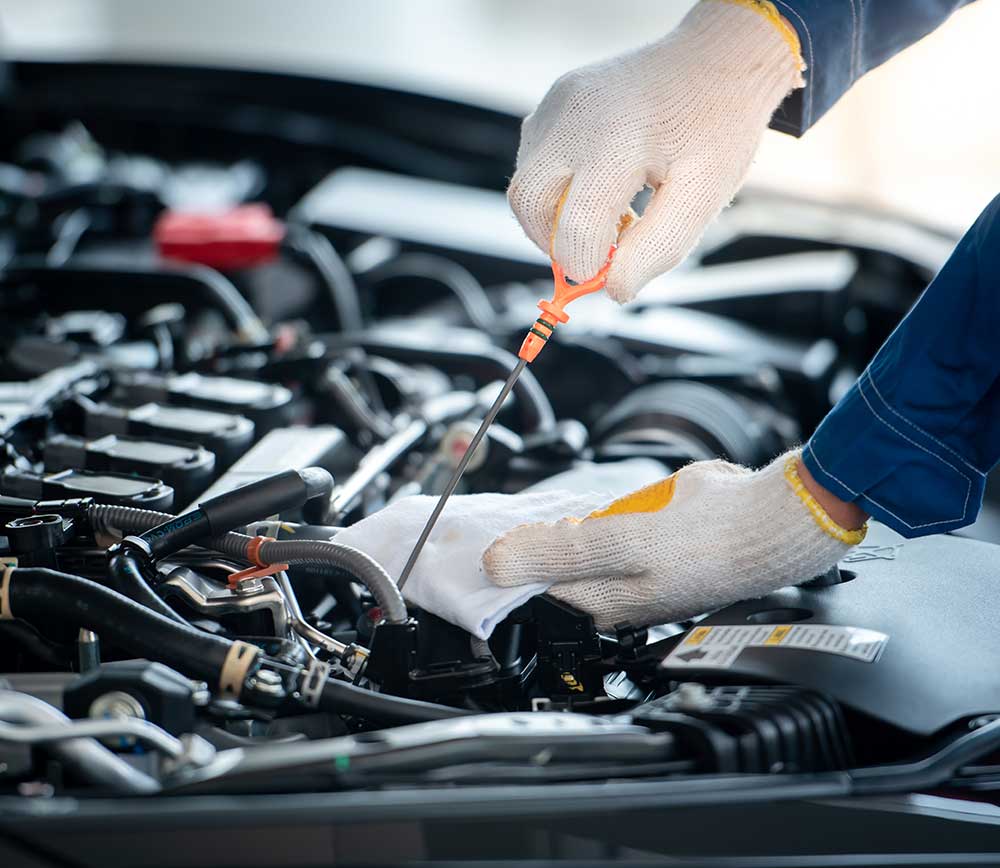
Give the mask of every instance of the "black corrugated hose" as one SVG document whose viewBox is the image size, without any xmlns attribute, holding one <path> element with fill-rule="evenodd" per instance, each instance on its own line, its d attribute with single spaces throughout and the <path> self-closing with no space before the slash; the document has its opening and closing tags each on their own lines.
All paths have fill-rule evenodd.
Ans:
<svg viewBox="0 0 1000 868">
<path fill-rule="evenodd" d="M 393 623 L 404 622 L 407 617 L 406 607 L 399 589 L 381 566 L 374 560 L 359 550 L 332 541 L 302 540 L 269 542 L 261 547 L 260 556 L 269 562 L 295 564 L 319 564 L 346 571 L 361 584 L 368 588 L 387 621 Z M 146 531 L 176 517 L 164 513 L 125 506 L 107 505 L 93 505 L 88 508 L 88 516 L 95 530 L 116 530 L 126 535 Z M 252 538 L 242 534 L 230 532 L 202 543 L 227 555 L 246 560 L 247 548 Z"/>
<path fill-rule="evenodd" d="M 82 577 L 43 568 L 15 568 L 8 571 L 6 592 L 11 616 L 35 623 L 54 617 L 94 631 L 133 654 L 162 662 L 189 677 L 205 681 L 214 687 L 219 684 L 225 662 L 234 643 L 166 617 L 117 592 Z M 356 716 L 388 725 L 412 723 L 463 716 L 471 712 L 445 706 L 376 693 L 345 682 L 329 679 L 320 693 L 319 708 L 325 711 Z M 302 676 L 303 672 L 260 655 L 257 665 Z M 248 699 L 253 700 L 252 691 L 245 691 Z"/>
</svg>

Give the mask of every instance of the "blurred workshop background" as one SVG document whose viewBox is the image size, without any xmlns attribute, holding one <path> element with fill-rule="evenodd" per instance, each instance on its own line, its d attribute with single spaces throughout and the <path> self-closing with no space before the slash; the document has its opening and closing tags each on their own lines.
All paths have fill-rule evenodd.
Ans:
<svg viewBox="0 0 1000 868">
<path fill-rule="evenodd" d="M 692 4 L 687 0 L 622 0 L 612 5 L 603 0 L 368 0 L 362 3 L 297 0 L 282 4 L 261 0 L 171 0 L 0 0 L 4 51 L 10 56 L 158 60 L 304 72 L 434 93 L 523 114 L 530 110 L 557 76 L 571 67 L 617 53 L 667 32 Z M 1000 3 L 984 2 L 962 10 L 934 34 L 864 79 L 801 141 L 769 132 L 750 176 L 753 184 L 853 203 L 887 207 L 912 218 L 958 231 L 966 227 L 1000 188 L 1000 82 L 996 64 L 997 35 L 1000 31 Z"/>
</svg>

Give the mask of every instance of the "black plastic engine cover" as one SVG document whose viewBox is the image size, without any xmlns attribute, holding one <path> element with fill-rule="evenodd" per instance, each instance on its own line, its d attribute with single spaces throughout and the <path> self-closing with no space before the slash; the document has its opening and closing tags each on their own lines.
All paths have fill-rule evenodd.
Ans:
<svg viewBox="0 0 1000 868">
<path fill-rule="evenodd" d="M 884 526 L 873 523 L 863 544 L 852 551 L 840 565 L 848 581 L 831 586 L 789 588 L 718 611 L 697 626 L 822 624 L 864 628 L 888 634 L 888 641 L 873 663 L 835 654 L 782 646 L 745 647 L 727 668 L 701 668 L 694 658 L 686 665 L 665 667 L 660 672 L 669 679 L 738 682 L 760 680 L 799 685 L 820 691 L 851 707 L 919 735 L 928 735 L 960 719 L 988 712 L 1000 712 L 1000 634 L 994 608 L 1000 593 L 1000 546 L 953 536 L 935 536 L 907 541 Z"/>
</svg>

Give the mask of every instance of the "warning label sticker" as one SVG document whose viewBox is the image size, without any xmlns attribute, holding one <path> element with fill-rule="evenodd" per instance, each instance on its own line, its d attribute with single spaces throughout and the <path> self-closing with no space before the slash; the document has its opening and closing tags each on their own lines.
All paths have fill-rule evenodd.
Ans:
<svg viewBox="0 0 1000 868">
<path fill-rule="evenodd" d="M 788 625 L 724 625 L 695 627 L 683 641 L 662 661 L 661 666 L 671 668 L 729 668 L 746 647 L 793 648 L 847 657 L 866 663 L 876 662 L 889 638 L 885 633 L 863 628 L 815 624 L 792 624 Z"/>
</svg>

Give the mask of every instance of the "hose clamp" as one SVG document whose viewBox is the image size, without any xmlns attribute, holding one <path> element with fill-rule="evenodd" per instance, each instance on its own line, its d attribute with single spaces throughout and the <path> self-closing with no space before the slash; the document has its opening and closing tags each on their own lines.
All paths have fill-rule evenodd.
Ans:
<svg viewBox="0 0 1000 868">
<path fill-rule="evenodd" d="M 17 559 L 12 557 L 0 557 L 0 563 L 3 567 L 2 577 L 0 577 L 0 620 L 12 620 L 14 617 L 10 607 L 10 588 L 11 574 L 13 570 L 17 565 Z"/>
<path fill-rule="evenodd" d="M 138 536 L 131 535 L 123 538 L 120 543 L 109 548 L 109 553 L 125 552 L 138 554 L 148 561 L 152 558 L 152 551 L 150 546 L 147 541 Z"/>
<path fill-rule="evenodd" d="M 262 652 L 257 646 L 241 640 L 235 640 L 229 650 L 222 667 L 219 678 L 219 693 L 222 698 L 229 699 L 238 699 L 241 693 L 250 669 Z"/>
<path fill-rule="evenodd" d="M 313 659 L 304 672 L 300 689 L 301 699 L 304 705 L 310 708 L 316 708 L 319 704 L 323 688 L 330 674 L 331 666 L 318 660 Z"/>
<path fill-rule="evenodd" d="M 264 543 L 277 541 L 274 537 L 262 536 L 259 535 L 252 538 L 247 545 L 246 558 L 260 568 L 266 567 L 270 565 L 261 559 L 260 554 L 260 549 Z"/>
</svg>

